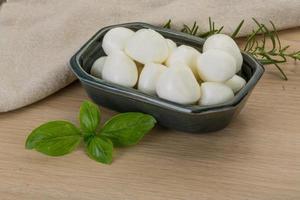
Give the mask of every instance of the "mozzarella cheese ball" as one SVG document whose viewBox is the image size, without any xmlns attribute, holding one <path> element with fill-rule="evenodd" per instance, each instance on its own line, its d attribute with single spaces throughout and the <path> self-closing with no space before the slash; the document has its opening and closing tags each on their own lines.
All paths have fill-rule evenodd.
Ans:
<svg viewBox="0 0 300 200">
<path fill-rule="evenodd" d="M 102 78 L 107 81 L 110 82 L 127 87 L 132 87 L 136 85 L 138 77 L 138 71 L 136 65 L 133 60 L 130 59 L 125 53 L 121 52 L 115 52 L 107 56 L 105 63 L 104 64 L 104 65 L 102 73 Z"/>
<path fill-rule="evenodd" d="M 156 93 L 156 85 L 157 81 L 160 76 L 167 68 L 166 66 L 159 64 L 153 63 L 149 63 L 145 65 L 140 75 L 138 83 L 138 90 L 150 95 L 155 95 Z"/>
<path fill-rule="evenodd" d="M 93 63 L 93 64 L 90 71 L 91 75 L 92 75 L 98 78 L 102 78 L 102 73 L 104 64 L 107 56 L 103 56 L 99 58 Z"/>
<path fill-rule="evenodd" d="M 191 70 L 187 67 L 175 67 L 173 68 L 167 68 L 160 76 L 157 82 L 156 87 L 156 92 L 159 97 L 170 101 L 182 104 L 192 104 L 198 101 L 200 97 L 201 93 L 200 92 L 200 87 Z"/>
<path fill-rule="evenodd" d="M 125 51 L 127 55 L 133 59 L 143 64 L 150 63 L 162 63 L 167 59 L 169 50 L 167 42 L 163 36 L 157 32 L 153 30 L 149 29 L 140 29 L 131 37 L 130 37 L 125 46 Z"/>
<path fill-rule="evenodd" d="M 187 66 L 191 69 L 194 74 L 194 75 L 198 80 L 197 63 L 197 58 L 200 54 L 201 55 L 195 48 L 189 46 L 183 45 L 181 45 L 173 51 L 166 61 L 166 65 L 169 67 L 180 66 Z"/>
<path fill-rule="evenodd" d="M 224 82 L 230 79 L 234 76 L 236 67 L 234 66 L 236 65 L 233 57 L 229 54 L 221 50 L 213 49 L 209 50 L 208 50 L 199 56 L 197 60 L 197 67 L 200 78 L 204 81 L 220 82 Z"/>
<path fill-rule="evenodd" d="M 232 55 L 235 60 L 236 64 L 236 69 L 235 71 L 236 73 L 240 71 L 242 66 L 243 60 L 243 59 L 242 55 L 238 46 L 232 38 L 227 35 L 223 34 L 217 34 L 210 36 L 205 42 L 203 46 L 203 52 L 206 52 L 207 50 L 216 49 L 222 50 Z"/>
<path fill-rule="evenodd" d="M 232 90 L 227 86 L 223 83 L 211 82 L 206 82 L 201 84 L 201 97 L 199 103 L 200 105 L 204 105 L 205 106 L 219 104 L 224 103 L 230 100 L 234 97 L 234 94 Z"/>
<path fill-rule="evenodd" d="M 116 51 L 123 51 L 126 43 L 129 38 L 134 35 L 134 31 L 131 30 L 127 28 L 121 27 L 116 27 L 118 28 L 114 28 L 108 31 L 105 35 L 102 42 L 102 47 L 105 53 L 108 55 Z"/>
<path fill-rule="evenodd" d="M 234 93 L 236 93 L 240 90 L 245 86 L 246 82 L 243 78 L 237 75 L 234 75 L 231 79 L 225 82 L 226 85 L 232 89 Z"/>
</svg>

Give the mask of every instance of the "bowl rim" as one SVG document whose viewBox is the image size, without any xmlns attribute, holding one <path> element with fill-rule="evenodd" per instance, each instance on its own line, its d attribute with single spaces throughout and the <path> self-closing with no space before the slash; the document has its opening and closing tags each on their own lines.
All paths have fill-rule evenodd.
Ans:
<svg viewBox="0 0 300 200">
<path fill-rule="evenodd" d="M 216 112 L 222 110 L 232 109 L 232 108 L 237 106 L 247 95 L 254 87 L 263 74 L 264 72 L 264 68 L 254 57 L 247 53 L 241 52 L 243 56 L 243 63 L 246 62 L 254 71 L 253 75 L 249 79 L 246 84 L 239 92 L 235 94 L 234 98 L 229 101 L 225 102 L 225 103 L 207 106 L 195 105 L 185 105 L 173 102 L 159 98 L 159 97 L 146 94 L 133 88 L 129 88 L 105 81 L 101 79 L 95 77 L 86 72 L 81 66 L 79 61 L 81 56 L 87 49 L 93 43 L 100 37 L 109 30 L 116 27 L 136 28 L 147 28 L 152 29 L 159 32 L 164 35 L 170 35 L 186 42 L 203 46 L 205 39 L 177 31 L 151 25 L 146 23 L 140 22 L 132 22 L 130 23 L 125 23 L 107 26 L 102 28 L 91 37 L 71 58 L 69 62 L 69 66 L 73 72 L 81 82 L 84 82 L 97 89 L 102 88 L 100 89 L 105 90 L 111 92 L 117 92 L 118 94 L 132 99 L 141 101 L 165 108 L 181 112 L 194 114 L 206 112 Z"/>
</svg>

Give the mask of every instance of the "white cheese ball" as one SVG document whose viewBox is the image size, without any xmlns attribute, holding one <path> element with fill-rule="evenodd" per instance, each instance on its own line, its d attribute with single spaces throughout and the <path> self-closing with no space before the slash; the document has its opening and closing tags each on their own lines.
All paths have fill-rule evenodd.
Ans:
<svg viewBox="0 0 300 200">
<path fill-rule="evenodd" d="M 224 103 L 230 100 L 234 97 L 234 94 L 232 90 L 227 86 L 223 83 L 211 82 L 205 82 L 201 84 L 201 97 L 199 103 L 200 105 L 204 105 L 205 106 L 219 104 Z"/>
<path fill-rule="evenodd" d="M 108 56 L 103 56 L 99 58 L 93 63 L 93 64 L 90 71 L 91 75 L 92 75 L 98 78 L 102 78 L 102 73 L 104 64 L 107 57 Z"/>
<path fill-rule="evenodd" d="M 157 82 L 156 87 L 156 92 L 159 97 L 170 101 L 182 104 L 192 104 L 198 101 L 200 97 L 201 93 L 200 92 L 200 87 L 191 70 L 187 67 L 176 67 L 174 68 L 167 68 L 160 76 Z"/>
<path fill-rule="evenodd" d="M 133 59 L 143 64 L 150 63 L 150 62 L 157 63 L 162 63 L 167 59 L 169 50 L 167 42 L 163 36 L 157 32 L 153 30 L 149 29 L 140 29 L 128 40 L 125 46 L 125 52 Z"/>
<path fill-rule="evenodd" d="M 242 66 L 243 60 L 243 59 L 242 55 L 238 46 L 232 38 L 227 35 L 223 34 L 216 34 L 209 37 L 208 38 L 205 42 L 203 46 L 203 52 L 206 52 L 207 50 L 216 49 L 222 50 L 232 55 L 235 60 L 236 64 L 236 73 L 240 71 Z"/>
<path fill-rule="evenodd" d="M 213 49 L 209 50 L 208 50 L 199 56 L 197 62 L 197 67 L 200 78 L 204 81 L 220 82 L 224 82 L 230 79 L 234 76 L 236 67 L 236 64 L 234 58 L 229 54 L 221 50 Z"/>
<path fill-rule="evenodd" d="M 114 53 L 107 56 L 106 61 L 105 61 L 102 73 L 102 78 L 107 81 L 110 82 L 120 85 L 128 87 L 132 87 L 136 85 L 138 78 L 138 71 L 136 65 L 133 60 L 130 59 L 125 53 L 121 52 L 114 52 Z"/>
<path fill-rule="evenodd" d="M 131 30 L 127 28 L 121 27 L 116 27 L 118 28 L 114 28 L 108 31 L 105 35 L 102 42 L 102 47 L 104 51 L 107 55 L 109 55 L 116 51 L 123 51 L 126 43 L 129 38 L 134 35 L 134 31 Z"/>
<path fill-rule="evenodd" d="M 194 74 L 194 75 L 198 80 L 197 63 L 197 57 L 202 54 L 195 49 L 195 48 L 189 46 L 183 45 L 181 45 L 173 51 L 171 55 L 168 58 L 166 62 L 166 64 L 168 67 L 181 66 L 187 66 L 191 69 Z M 178 64 L 178 63 L 183 63 L 179 65 Z"/>
<path fill-rule="evenodd" d="M 246 83 L 245 79 L 244 79 L 241 77 L 237 75 L 234 75 L 231 79 L 225 82 L 226 85 L 232 89 L 234 93 L 236 93 L 244 87 Z"/>
<path fill-rule="evenodd" d="M 156 93 L 156 85 L 157 81 L 160 76 L 167 68 L 166 66 L 160 64 L 152 63 L 147 63 L 141 72 L 138 83 L 138 90 L 150 95 L 155 95 Z"/>
</svg>

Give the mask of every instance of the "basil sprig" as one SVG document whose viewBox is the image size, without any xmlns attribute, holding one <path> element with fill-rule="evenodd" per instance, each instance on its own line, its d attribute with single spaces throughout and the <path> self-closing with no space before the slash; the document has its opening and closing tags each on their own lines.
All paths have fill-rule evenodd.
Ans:
<svg viewBox="0 0 300 200">
<path fill-rule="evenodd" d="M 52 121 L 45 123 L 33 130 L 26 140 L 26 149 L 34 149 L 44 154 L 51 156 L 61 156 L 70 153 L 77 148 L 80 142 L 84 142 L 87 155 L 94 160 L 102 163 L 109 164 L 112 162 L 113 154 L 113 148 L 121 146 L 124 147 L 137 144 L 155 125 L 156 121 L 152 116 L 145 114 L 136 112 L 122 113 L 113 117 L 104 124 L 102 128 L 100 125 L 101 113 L 97 105 L 89 101 L 84 101 L 80 108 L 79 116 L 80 128 L 78 128 L 72 123 L 65 121 Z"/>
</svg>

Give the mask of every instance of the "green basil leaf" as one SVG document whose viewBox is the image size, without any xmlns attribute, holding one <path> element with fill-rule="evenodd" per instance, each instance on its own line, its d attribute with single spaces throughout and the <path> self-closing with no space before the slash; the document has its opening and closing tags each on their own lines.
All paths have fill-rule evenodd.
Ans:
<svg viewBox="0 0 300 200">
<path fill-rule="evenodd" d="M 35 149 L 40 152 L 52 156 L 59 156 L 67 154 L 73 151 L 77 147 L 80 142 L 81 138 L 80 130 L 71 123 L 66 121 L 53 121 L 43 124 L 31 132 L 26 141 L 26 149 Z"/>
<path fill-rule="evenodd" d="M 86 149 L 89 156 L 91 158 L 97 161 L 102 163 L 109 164 L 112 162 L 113 146 L 112 142 L 107 138 L 98 136 L 94 136 L 90 138 L 89 138 Z"/>
<path fill-rule="evenodd" d="M 89 101 L 84 101 L 81 105 L 80 109 L 79 118 L 80 123 L 80 127 L 84 133 L 85 134 L 90 134 L 95 132 L 99 125 L 100 121 L 100 111 L 97 105 Z"/>
<path fill-rule="evenodd" d="M 137 144 L 143 137 L 143 136 L 153 128 L 156 122 L 156 120 L 150 115 L 134 112 L 130 112 L 128 113 L 124 113 L 117 115 L 113 117 L 108 121 L 105 124 L 103 128 L 100 133 L 102 135 L 109 138 L 113 142 L 114 146 L 128 146 Z"/>
</svg>

